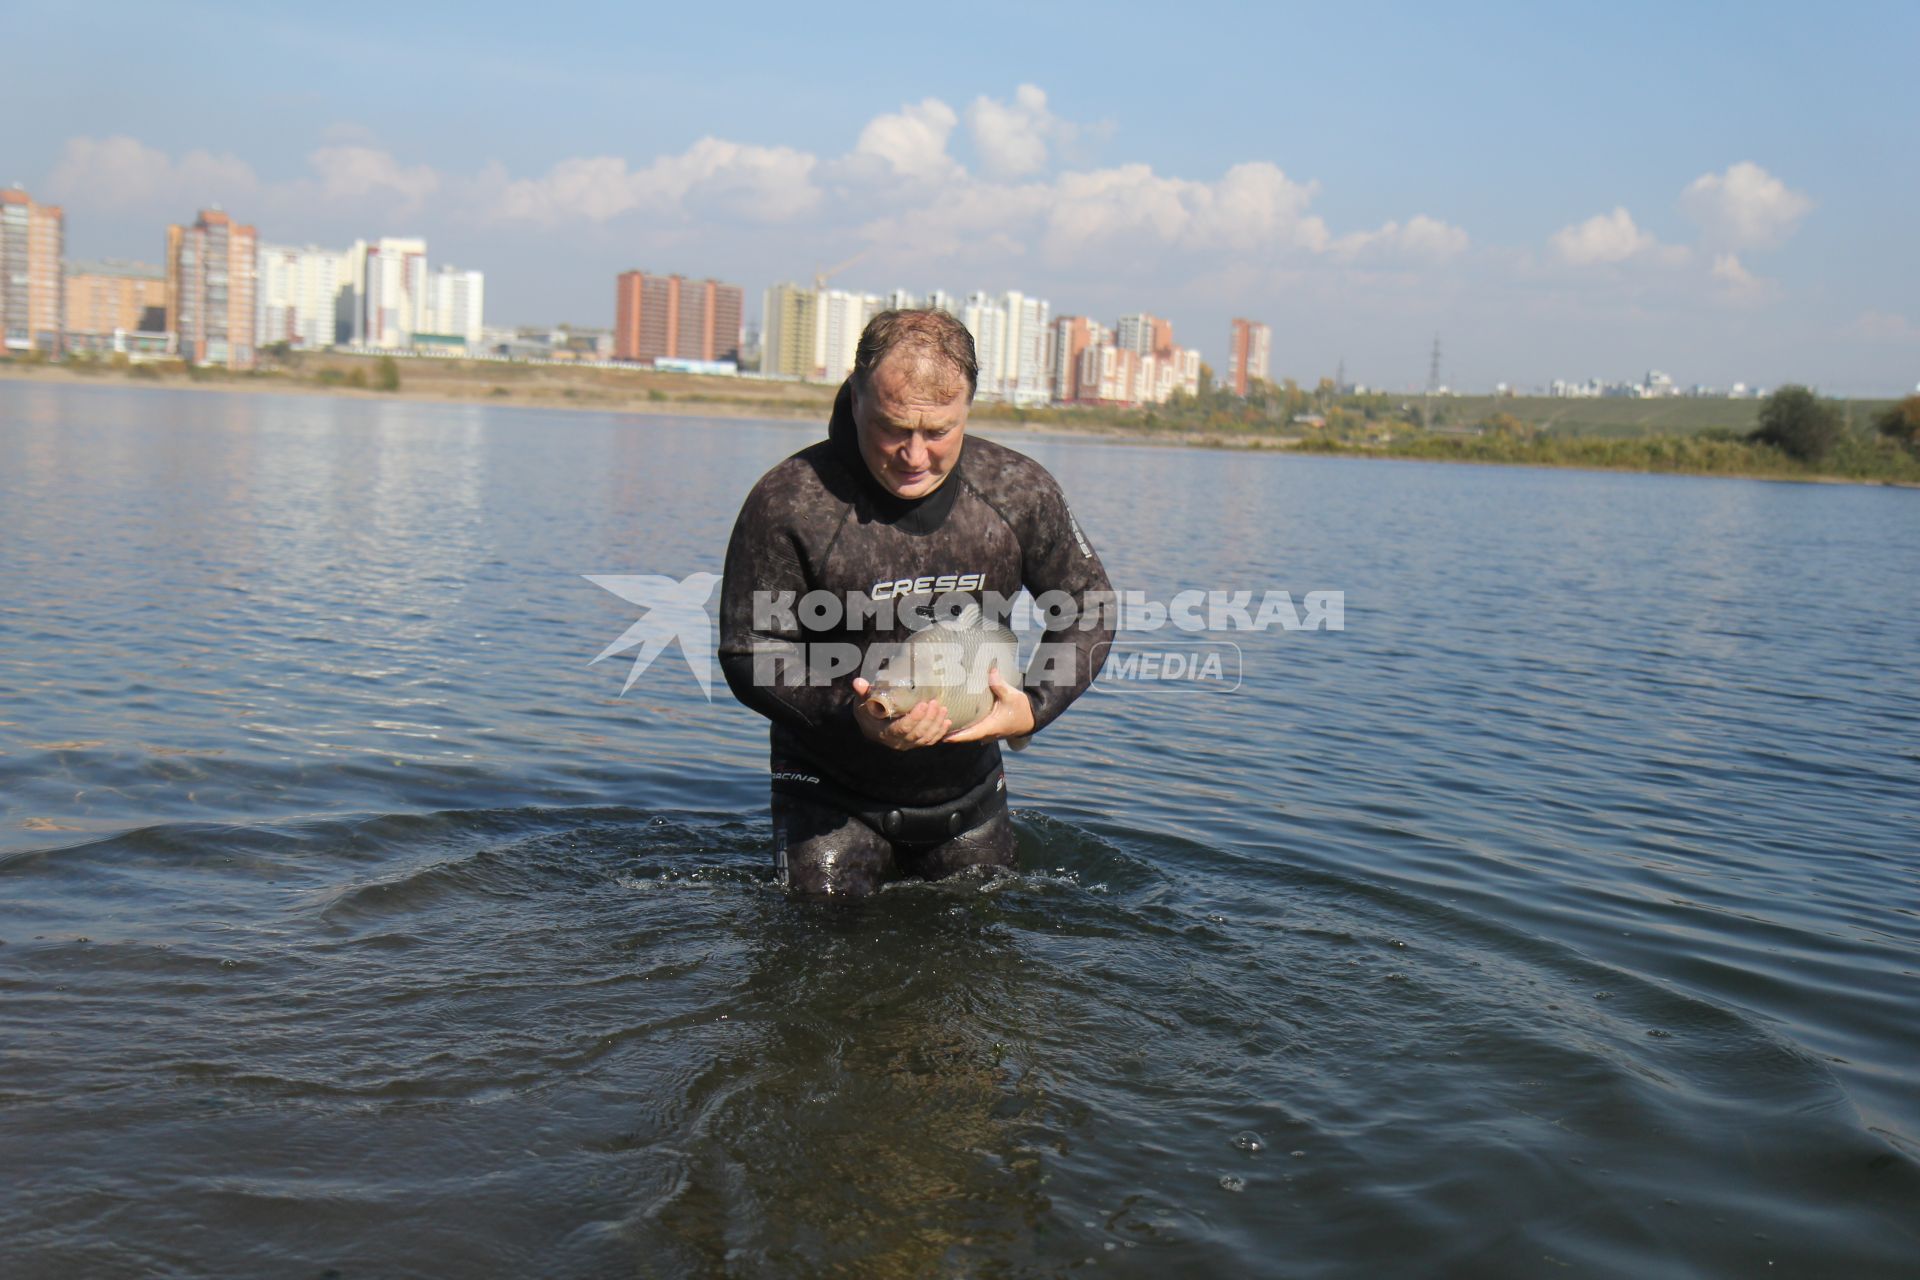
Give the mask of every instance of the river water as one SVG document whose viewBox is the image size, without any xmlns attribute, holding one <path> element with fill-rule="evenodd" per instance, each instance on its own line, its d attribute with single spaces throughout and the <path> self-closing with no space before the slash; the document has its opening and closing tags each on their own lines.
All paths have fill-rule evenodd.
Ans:
<svg viewBox="0 0 1920 1280">
<path fill-rule="evenodd" d="M 716 573 L 737 503 L 761 471 L 818 434 L 805 426 L 0 381 L 0 1272 L 26 1276 L 1039 1275 L 1911 1276 L 1920 1265 L 1920 684 L 1920 494 L 1882 489 L 1177 451 L 1004 435 L 1055 473 L 1118 584 L 1163 600 L 1182 589 L 1343 591 L 1344 629 L 1237 633 L 1239 688 L 1115 683 L 1095 690 L 1008 767 L 1023 863 L 1017 876 L 897 887 L 853 907 L 790 901 L 770 882 L 763 725 L 670 649 L 621 694 L 627 660 L 590 663 L 641 611 L 581 575 Z"/>
</svg>

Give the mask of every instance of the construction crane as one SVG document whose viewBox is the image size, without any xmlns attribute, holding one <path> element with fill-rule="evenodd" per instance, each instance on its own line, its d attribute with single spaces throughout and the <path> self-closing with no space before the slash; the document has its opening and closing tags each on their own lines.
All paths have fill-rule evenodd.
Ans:
<svg viewBox="0 0 1920 1280">
<path fill-rule="evenodd" d="M 863 249 L 844 261 L 830 268 L 824 270 L 816 269 L 813 278 L 813 284 L 816 292 L 824 290 L 828 280 L 858 263 L 871 252 L 871 248 Z"/>
</svg>

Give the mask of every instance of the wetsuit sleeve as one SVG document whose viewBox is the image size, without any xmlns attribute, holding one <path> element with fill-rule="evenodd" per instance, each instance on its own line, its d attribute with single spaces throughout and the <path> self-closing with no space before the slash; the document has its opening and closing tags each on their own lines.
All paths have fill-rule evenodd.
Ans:
<svg viewBox="0 0 1920 1280">
<path fill-rule="evenodd" d="M 807 652 L 796 614 L 796 601 L 809 590 L 795 529 L 783 515 L 779 488 L 762 481 L 744 503 L 731 536 L 725 560 L 721 593 L 719 658 L 727 683 L 739 701 L 777 724 L 812 735 L 860 737 L 852 716 L 852 693 L 845 680 L 813 688 L 807 681 Z"/>
<path fill-rule="evenodd" d="M 1024 676 L 1023 687 L 1033 701 L 1036 733 L 1054 720 L 1092 684 L 1112 644 L 1114 615 L 1113 592 L 1103 567 L 1051 477 L 1041 470 L 1020 534 L 1023 584 L 1044 609 L 1049 592 L 1062 592 L 1073 601 L 1072 617 L 1063 624 L 1048 625 Z M 1036 609 L 1036 615 L 1045 624 L 1045 615 Z"/>
</svg>

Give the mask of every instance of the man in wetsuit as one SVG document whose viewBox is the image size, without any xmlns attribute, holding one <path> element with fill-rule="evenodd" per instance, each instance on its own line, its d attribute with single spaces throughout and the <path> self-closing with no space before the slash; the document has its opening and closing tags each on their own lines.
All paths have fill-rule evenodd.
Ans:
<svg viewBox="0 0 1920 1280">
<path fill-rule="evenodd" d="M 858 344 L 853 372 L 835 400 L 827 438 L 773 467 L 748 494 L 731 536 L 722 585 L 720 660 L 729 685 L 741 701 L 770 720 L 775 866 L 782 882 L 803 893 L 860 895 L 902 875 L 937 878 L 976 866 L 1012 867 L 1015 853 L 998 741 L 1020 743 L 1052 722 L 1092 681 L 1111 641 L 1111 591 L 1104 571 L 1047 470 L 1018 452 L 964 433 L 978 375 L 973 343 L 966 328 L 945 312 L 888 311 L 871 320 Z M 865 703 L 869 683 L 860 670 L 816 660 L 820 653 L 858 654 L 906 640 L 931 612 L 971 596 L 992 612 L 1024 587 L 1054 610 L 1021 685 L 992 673 L 993 708 L 975 724 L 956 731 L 938 702 L 889 719 Z M 814 599 L 858 605 L 811 612 L 800 605 Z"/>
</svg>

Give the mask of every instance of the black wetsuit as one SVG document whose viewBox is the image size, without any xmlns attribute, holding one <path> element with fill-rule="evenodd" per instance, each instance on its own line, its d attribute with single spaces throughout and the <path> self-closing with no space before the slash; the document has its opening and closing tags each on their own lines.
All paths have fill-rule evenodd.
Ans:
<svg viewBox="0 0 1920 1280">
<path fill-rule="evenodd" d="M 1038 597 L 1064 591 L 1077 607 L 1072 625 L 1043 637 L 1021 686 L 1033 703 L 1035 731 L 1043 729 L 1092 683 L 1112 638 L 1109 580 L 1052 478 L 1037 462 L 996 443 L 967 434 L 952 471 L 938 488 L 919 500 L 894 497 L 873 478 L 859 452 L 848 387 L 841 387 L 826 439 L 779 463 L 758 482 L 744 503 L 729 543 L 722 586 L 720 660 L 734 695 L 769 719 L 777 861 L 787 882 L 807 892 L 859 892 L 900 874 L 938 876 L 979 864 L 1012 865 L 1013 847 L 997 743 L 942 744 L 899 752 L 867 739 L 856 722 L 851 671 L 818 685 L 799 677 L 798 654 L 821 643 L 860 646 L 906 639 L 913 631 L 897 611 L 890 627 L 806 629 L 801 617 L 755 616 L 755 593 L 831 592 L 834 598 L 895 596 L 896 609 L 958 589 L 988 602 L 1012 599 L 1023 586 Z"/>
</svg>

